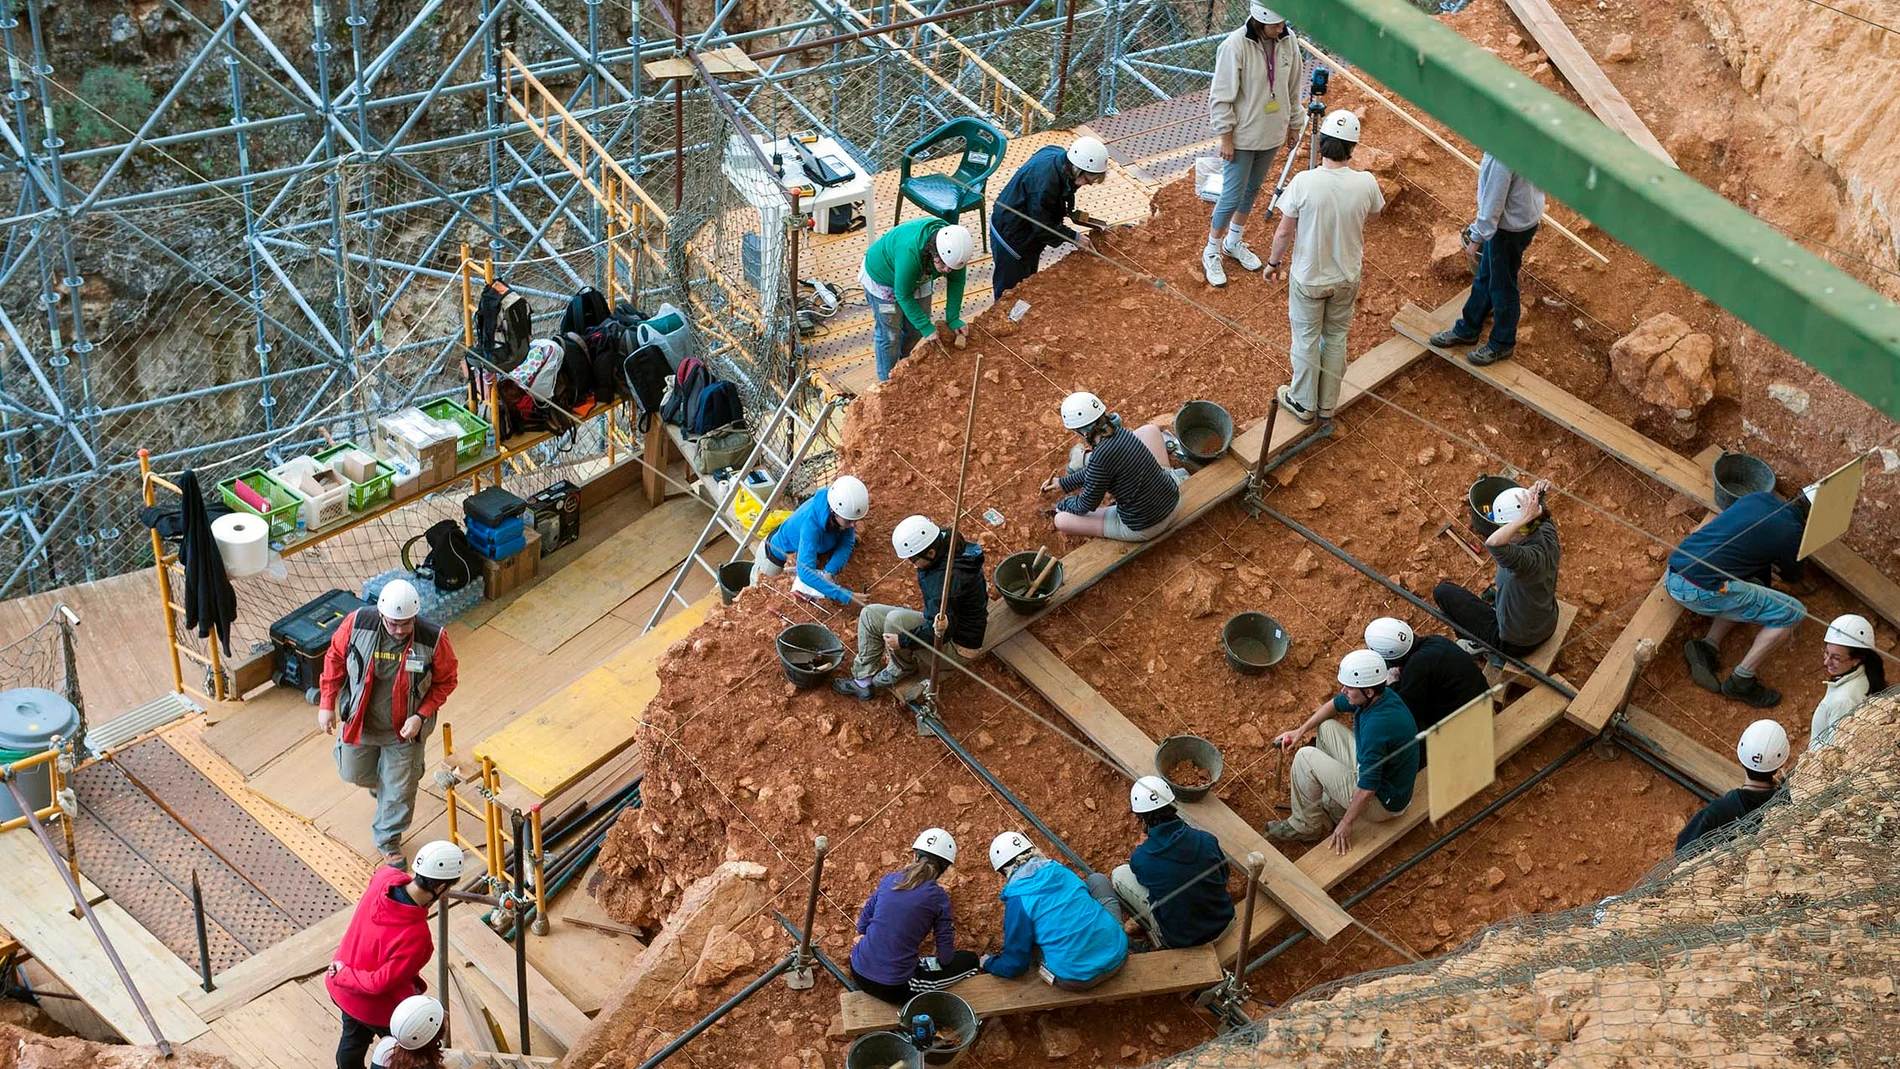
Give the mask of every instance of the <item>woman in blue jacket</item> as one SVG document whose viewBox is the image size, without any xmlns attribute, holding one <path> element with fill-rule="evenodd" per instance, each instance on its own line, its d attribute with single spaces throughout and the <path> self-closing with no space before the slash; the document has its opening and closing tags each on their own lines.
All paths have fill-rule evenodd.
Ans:
<svg viewBox="0 0 1900 1069">
<path fill-rule="evenodd" d="M 956 845 L 949 831 L 933 827 L 919 834 L 913 845 L 915 860 L 904 869 L 884 876 L 862 909 L 856 927 L 862 938 L 851 948 L 850 969 L 859 988 L 889 1003 L 901 1005 L 917 993 L 945 988 L 977 972 L 977 956 L 972 952 L 955 950 L 950 898 L 936 880 L 955 862 Z M 919 951 L 925 937 L 935 933 L 934 954 L 920 958 Z"/>
<path fill-rule="evenodd" d="M 846 474 L 802 504 L 769 537 L 761 540 L 755 553 L 755 577 L 778 576 L 795 557 L 794 593 L 813 599 L 824 597 L 848 606 L 856 595 L 834 579 L 848 562 L 856 545 L 855 524 L 869 512 L 868 490 L 858 478 Z"/>
<path fill-rule="evenodd" d="M 1020 832 L 1008 832 L 994 838 L 989 850 L 991 864 L 1007 880 L 1000 896 L 1005 905 L 1003 949 L 983 959 L 982 970 L 1006 979 L 1020 975 L 1040 958 L 1038 972 L 1044 981 L 1063 990 L 1082 991 L 1095 987 L 1120 970 L 1127 958 L 1130 944 L 1122 926 L 1119 902 L 1107 877 L 1092 872 L 1087 883 L 1068 868 L 1045 857 Z"/>
</svg>

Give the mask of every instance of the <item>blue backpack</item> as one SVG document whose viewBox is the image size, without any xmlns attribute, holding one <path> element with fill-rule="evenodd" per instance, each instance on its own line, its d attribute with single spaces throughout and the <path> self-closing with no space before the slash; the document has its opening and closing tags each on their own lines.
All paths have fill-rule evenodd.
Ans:
<svg viewBox="0 0 1900 1069">
<path fill-rule="evenodd" d="M 713 380 L 708 382 L 689 398 L 682 431 L 687 437 L 699 437 L 743 421 L 744 416 L 741 398 L 736 384 L 725 380 Z"/>
</svg>

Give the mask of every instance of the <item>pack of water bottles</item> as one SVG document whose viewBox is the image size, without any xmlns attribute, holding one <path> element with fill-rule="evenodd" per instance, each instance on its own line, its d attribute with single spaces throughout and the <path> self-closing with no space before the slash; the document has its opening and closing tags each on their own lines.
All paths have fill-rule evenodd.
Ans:
<svg viewBox="0 0 1900 1069">
<path fill-rule="evenodd" d="M 412 572 L 399 567 L 384 572 L 367 580 L 364 584 L 362 597 L 373 604 L 388 581 L 399 578 L 410 581 L 417 589 L 421 601 L 420 617 L 440 626 L 454 620 L 482 601 L 482 584 L 478 582 L 469 584 L 457 591 L 447 592 L 438 591 L 432 582 L 420 579 Z"/>
</svg>

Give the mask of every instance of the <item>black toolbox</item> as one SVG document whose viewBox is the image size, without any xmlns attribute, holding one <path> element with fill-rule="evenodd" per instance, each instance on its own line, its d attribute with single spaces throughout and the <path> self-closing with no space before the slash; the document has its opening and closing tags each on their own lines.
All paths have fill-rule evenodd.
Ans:
<svg viewBox="0 0 1900 1069">
<path fill-rule="evenodd" d="M 541 555 L 545 556 L 579 538 L 581 513 L 579 487 L 567 480 L 559 480 L 528 498 L 528 508 L 533 517 L 531 522 L 541 537 Z"/>
<path fill-rule="evenodd" d="M 527 502 L 513 493 L 501 487 L 491 487 L 464 498 L 463 509 L 466 518 L 490 530 L 502 527 L 507 520 L 520 515 L 527 507 Z"/>
<path fill-rule="evenodd" d="M 318 686 L 326 652 L 341 621 L 357 609 L 367 606 L 368 602 L 344 590 L 333 589 L 304 604 L 275 622 L 268 631 L 275 648 L 276 663 L 273 679 L 276 684 L 308 692 Z"/>
</svg>

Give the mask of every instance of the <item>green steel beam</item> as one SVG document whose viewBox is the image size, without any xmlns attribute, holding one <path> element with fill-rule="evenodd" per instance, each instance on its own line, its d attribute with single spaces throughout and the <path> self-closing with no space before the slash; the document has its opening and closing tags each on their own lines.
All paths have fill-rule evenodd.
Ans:
<svg viewBox="0 0 1900 1069">
<path fill-rule="evenodd" d="M 1889 416 L 1900 419 L 1900 308 L 1683 173 L 1667 166 L 1627 139 L 1403 0 L 1278 0 L 1273 5 L 1323 46 L 1340 54 L 1428 113 L 1487 150 L 1611 235 Z"/>
</svg>

